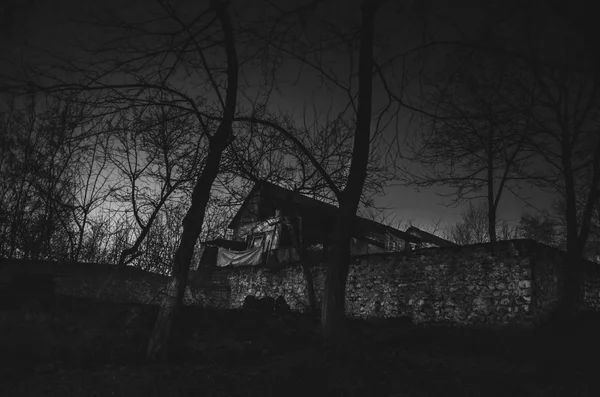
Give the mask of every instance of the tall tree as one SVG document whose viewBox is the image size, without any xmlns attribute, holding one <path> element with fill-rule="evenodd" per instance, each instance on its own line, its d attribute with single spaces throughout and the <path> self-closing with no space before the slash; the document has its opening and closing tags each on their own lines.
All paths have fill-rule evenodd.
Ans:
<svg viewBox="0 0 600 397">
<path fill-rule="evenodd" d="M 233 125 L 237 102 L 238 80 L 238 72 L 239 68 L 232 22 L 225 3 L 214 0 L 210 3 L 221 25 L 223 34 L 223 46 L 225 53 L 227 66 L 226 70 L 227 80 L 223 101 L 222 118 L 214 134 L 210 136 L 208 153 L 204 167 L 194 187 L 192 195 L 191 205 L 183 222 L 183 230 L 180 243 L 174 259 L 172 279 L 167 288 L 167 295 L 161 304 L 158 317 L 148 345 L 147 356 L 154 359 L 160 354 L 165 357 L 175 316 L 182 302 L 195 245 L 200 234 L 213 183 L 217 176 L 223 152 L 233 137 Z M 215 87 L 218 93 L 219 88 Z"/>
<path fill-rule="evenodd" d="M 546 166 L 541 170 L 542 186 L 554 188 L 565 201 L 564 216 L 566 223 L 567 275 L 564 298 L 561 307 L 562 314 L 568 316 L 578 308 L 581 301 L 581 278 L 583 274 L 582 259 L 585 246 L 590 234 L 593 210 L 600 196 L 600 134 L 598 128 L 598 116 L 600 112 L 600 77 L 594 57 L 595 47 L 570 45 L 581 38 L 582 32 L 570 28 L 561 13 L 556 10 L 548 9 L 545 15 L 566 29 L 556 38 L 559 44 L 554 53 L 545 50 L 544 42 L 555 30 L 534 16 L 536 25 L 541 27 L 541 33 L 528 40 L 530 59 L 528 63 L 527 90 L 519 91 L 530 104 L 535 99 L 534 106 L 527 109 L 535 121 L 531 142 Z M 579 191 L 586 198 L 578 203 L 577 198 Z M 576 215 L 581 211 L 581 219 Z"/>
<path fill-rule="evenodd" d="M 559 3 L 542 1 L 527 4 L 501 19 L 490 18 L 469 41 L 478 54 L 503 64 L 510 63 L 513 71 L 506 76 L 510 88 L 504 96 L 504 102 L 518 112 L 528 121 L 527 145 L 536 156 L 532 166 L 523 174 L 532 182 L 546 189 L 552 190 L 560 197 L 564 198 L 564 216 L 566 227 L 566 280 L 564 297 L 560 309 L 563 314 L 568 315 L 575 312 L 581 301 L 582 254 L 590 233 L 593 209 L 600 193 L 600 136 L 598 129 L 600 78 L 598 73 L 597 36 L 586 28 L 586 16 L 565 11 Z M 578 190 L 585 198 L 582 202 L 577 201 Z M 577 217 L 578 210 L 582 215 L 581 219 Z"/>
<path fill-rule="evenodd" d="M 287 24 L 280 41 L 270 41 L 269 44 L 294 61 L 299 61 L 320 73 L 324 80 L 340 88 L 348 97 L 348 105 L 328 127 L 333 129 L 339 128 L 345 131 L 352 131 L 350 153 L 344 172 L 338 175 L 328 172 L 328 165 L 334 160 L 326 157 L 320 161 L 315 156 L 319 146 L 311 146 L 311 141 L 306 139 L 310 129 L 296 128 L 291 118 L 286 118 L 284 124 L 264 113 L 251 117 L 240 118 L 240 120 L 267 126 L 286 137 L 307 159 L 306 163 L 314 168 L 331 193 L 329 197 L 336 200 L 339 208 L 336 219 L 332 245 L 332 253 L 328 266 L 321 315 L 322 334 L 325 340 L 335 343 L 340 341 L 344 332 L 345 314 L 345 287 L 351 260 L 350 249 L 358 207 L 363 195 L 363 189 L 369 173 L 371 155 L 376 153 L 375 137 L 381 133 L 380 124 L 391 105 L 378 110 L 375 132 L 372 131 L 373 113 L 373 74 L 375 70 L 374 51 L 375 16 L 383 1 L 368 1 L 361 4 L 361 18 L 358 43 L 354 34 L 336 30 L 328 31 L 332 36 L 325 34 L 320 49 L 299 49 L 292 43 L 285 41 L 298 33 Z M 324 46 L 330 51 L 334 49 L 347 48 L 352 65 L 348 81 L 344 81 L 336 76 L 322 60 Z M 301 25 L 300 32 L 305 26 L 302 22 L 309 21 L 320 2 L 309 2 L 289 13 L 283 12 L 282 20 L 291 15 L 295 17 L 300 16 L 299 20 L 292 18 L 292 26 Z M 347 112 L 352 114 L 352 122 L 343 122 Z M 316 123 L 312 125 L 323 130 L 323 126 Z M 358 67 L 354 64 L 357 51 Z M 324 139 L 330 138 L 325 134 Z"/>
<path fill-rule="evenodd" d="M 507 71 L 497 65 L 485 62 L 470 53 L 470 59 L 460 59 L 460 69 L 444 73 L 446 80 L 441 83 L 433 83 L 429 90 L 428 112 L 421 115 L 423 120 L 422 133 L 412 147 L 410 159 L 424 166 L 425 171 L 418 173 L 405 172 L 407 185 L 419 187 L 441 186 L 451 188 L 451 192 L 438 194 L 451 198 L 454 205 L 473 200 L 485 199 L 486 207 L 488 241 L 494 244 L 497 239 L 497 215 L 500 202 L 506 190 L 513 191 L 517 186 L 517 182 L 523 179 L 522 172 L 530 155 L 526 150 L 525 139 L 527 120 L 504 101 L 506 87 L 504 76 Z M 448 85 L 448 75 L 452 76 Z M 480 235 L 476 240 L 483 240 Z"/>
<path fill-rule="evenodd" d="M 217 0 L 213 0 L 208 4 L 193 2 L 176 2 L 161 1 L 143 4 L 140 8 L 129 8 L 106 4 L 95 10 L 93 16 L 97 18 L 89 35 L 72 51 L 53 58 L 51 67 L 35 69 L 36 75 L 27 74 L 23 88 L 29 90 L 61 91 L 95 93 L 94 97 L 86 102 L 93 103 L 97 118 L 149 105 L 167 107 L 195 117 L 198 128 L 194 132 L 208 140 L 205 158 L 191 193 L 191 205 L 183 221 L 182 234 L 173 260 L 172 275 L 146 354 L 152 358 L 165 357 L 173 321 L 181 304 L 196 241 L 201 232 L 212 185 L 218 174 L 223 152 L 234 138 L 233 119 L 238 105 L 240 85 L 240 64 L 250 69 L 256 66 L 257 48 L 247 39 L 239 57 L 236 42 L 245 39 L 236 37 L 236 28 L 243 34 L 244 30 L 241 22 L 234 26 L 230 14 L 230 3 Z M 253 94 L 262 101 L 268 101 L 270 89 L 267 75 L 262 85 L 250 86 L 255 91 L 242 98 L 247 99 Z M 237 4 L 243 8 L 248 4 Z M 42 60 L 48 63 L 47 57 Z"/>
<path fill-rule="evenodd" d="M 352 159 L 346 185 L 343 190 L 338 191 L 339 210 L 335 230 L 335 243 L 333 247 L 333 258 L 327 272 L 324 294 L 322 314 L 322 325 L 324 337 L 330 340 L 339 336 L 343 329 L 345 314 L 345 291 L 350 262 L 350 248 L 359 202 L 363 193 L 363 188 L 367 175 L 371 138 L 372 99 L 374 60 L 374 43 L 375 15 L 383 1 L 369 1 L 362 4 L 361 9 L 362 13 L 358 63 L 358 102 L 356 110 L 356 124 L 354 132 L 354 137 Z"/>
</svg>

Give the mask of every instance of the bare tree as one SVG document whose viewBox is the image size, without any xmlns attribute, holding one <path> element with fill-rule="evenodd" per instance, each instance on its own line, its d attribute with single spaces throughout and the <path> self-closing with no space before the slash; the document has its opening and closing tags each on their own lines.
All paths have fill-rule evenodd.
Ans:
<svg viewBox="0 0 600 397">
<path fill-rule="evenodd" d="M 448 229 L 446 233 L 449 239 L 460 245 L 464 245 L 490 242 L 488 216 L 488 207 L 486 202 L 480 202 L 479 205 L 474 205 L 473 202 L 469 202 L 467 208 L 462 212 L 460 221 Z M 500 219 L 495 223 L 494 233 L 499 240 L 506 240 L 516 238 L 516 228 L 511 226 L 507 221 Z"/>
<path fill-rule="evenodd" d="M 152 227 L 154 221 L 162 210 L 165 204 L 187 186 L 191 185 L 203 160 L 201 137 L 193 133 L 198 126 L 194 124 L 191 116 L 164 106 L 148 106 L 133 109 L 118 118 L 112 135 L 115 139 L 110 144 L 112 148 L 107 149 L 111 163 L 115 166 L 123 181 L 112 194 L 119 202 L 128 206 L 128 213 L 132 216 L 139 231 L 132 245 L 122 251 L 117 264 L 117 268 L 122 268 L 141 254 L 138 250 Z"/>
<path fill-rule="evenodd" d="M 561 308 L 562 313 L 574 313 L 581 299 L 582 252 L 590 233 L 592 213 L 599 194 L 600 170 L 600 137 L 598 133 L 599 89 L 598 60 L 595 51 L 598 42 L 595 34 L 588 29 L 589 16 L 572 12 L 555 2 L 528 3 L 524 7 L 513 3 L 504 11 L 493 1 L 485 22 L 469 31 L 463 29 L 458 59 L 469 66 L 471 58 L 485 59 L 485 65 L 497 65 L 502 76 L 504 89 L 495 98 L 516 117 L 526 132 L 524 144 L 531 156 L 528 166 L 520 170 L 521 177 L 542 188 L 553 191 L 565 200 L 564 215 L 566 226 L 566 286 Z M 581 204 L 577 202 L 577 191 L 582 189 L 586 198 Z M 577 215 L 580 207 L 583 215 L 579 223 Z M 483 89 L 486 99 L 492 97 Z M 550 48 L 548 42 L 555 43 Z"/>
<path fill-rule="evenodd" d="M 40 71 L 38 81 L 28 82 L 27 88 L 60 91 L 98 93 L 93 99 L 94 109 L 101 116 L 148 105 L 171 107 L 194 116 L 199 127 L 196 133 L 205 136 L 208 143 L 206 158 L 192 193 L 191 206 L 183 221 L 183 229 L 174 260 L 171 280 L 147 352 L 149 358 L 165 354 L 174 317 L 181 303 L 195 243 L 201 233 L 212 186 L 218 175 L 224 150 L 240 135 L 234 129 L 234 121 L 262 126 L 285 137 L 303 158 L 302 180 L 311 181 L 311 189 L 321 198 L 335 201 L 339 207 L 334 236 L 335 247 L 328 273 L 326 291 L 322 313 L 323 335 L 333 341 L 343 329 L 346 281 L 350 259 L 350 244 L 354 230 L 355 217 L 361 201 L 367 202 L 365 185 L 371 184 L 372 191 L 382 192 L 385 170 L 381 157 L 384 149 L 381 140 L 384 131 L 397 123 L 402 101 L 395 91 L 403 91 L 404 85 L 393 66 L 399 57 L 390 56 L 384 48 L 376 54 L 375 17 L 382 2 L 364 2 L 361 8 L 360 26 L 351 26 L 346 19 L 337 26 L 325 18 L 311 19 L 313 11 L 330 4 L 318 1 L 305 2 L 291 11 L 273 6 L 257 27 L 238 22 L 240 29 L 236 31 L 229 16 L 228 4 L 213 0 L 207 8 L 198 9 L 198 3 L 177 4 L 161 1 L 148 7 L 145 12 L 114 16 L 110 24 L 103 21 L 97 25 L 107 39 L 100 45 L 84 45 L 85 56 L 78 59 L 64 58 L 54 66 L 60 66 L 63 74 Z M 342 93 L 345 101 L 335 108 L 336 115 L 317 122 L 300 122 L 291 116 L 285 117 L 264 105 L 275 82 L 273 69 L 283 60 L 316 71 L 324 86 Z M 262 48 L 261 70 L 267 84 L 257 84 L 257 94 L 246 91 L 244 96 L 237 96 L 243 85 L 238 79 L 238 75 L 256 81 L 240 72 L 240 66 L 250 64 L 256 53 L 255 42 Z M 251 97 L 262 98 L 247 114 L 237 117 L 238 102 Z M 317 38 L 310 34 L 303 47 L 297 45 L 296 33 L 307 33 L 306 22 L 318 28 Z M 332 70 L 328 62 L 342 56 L 348 60 L 339 71 Z M 379 85 L 383 94 L 375 101 L 373 97 L 373 82 Z M 236 43 L 244 39 L 243 56 L 239 58 Z M 331 94 L 331 103 L 338 102 Z"/>
<path fill-rule="evenodd" d="M 178 246 L 173 259 L 172 274 L 148 347 L 147 356 L 151 358 L 165 357 L 173 322 L 182 301 L 196 242 L 201 233 L 213 183 L 218 175 L 223 152 L 235 137 L 233 122 L 239 101 L 249 97 L 238 96 L 238 91 L 243 87 L 241 65 L 251 67 L 257 52 L 251 41 L 243 39 L 244 25 L 230 17 L 229 3 L 213 0 L 208 5 L 191 2 L 174 3 L 162 1 L 145 5 L 142 13 L 131 13 L 123 8 L 110 13 L 95 24 L 100 32 L 99 40 L 80 43 L 78 57 L 67 56 L 58 58 L 51 69 L 37 70 L 37 81 L 27 81 L 26 89 L 97 93 L 92 103 L 98 117 L 146 106 L 165 106 L 193 116 L 197 125 L 195 133 L 207 141 L 205 157 L 191 193 L 191 205 L 184 219 Z M 269 100 L 270 86 L 264 81 L 254 87 L 256 96 L 263 101 Z M 239 56 L 236 43 L 242 40 L 246 42 Z"/>
<path fill-rule="evenodd" d="M 341 112 L 339 118 L 328 119 L 331 123 L 324 124 L 330 128 L 351 131 L 350 157 L 342 174 L 332 174 L 326 170 L 329 162 L 326 156 L 321 162 L 313 153 L 319 153 L 308 138 L 309 130 L 295 127 L 295 123 L 289 118 L 285 118 L 283 124 L 276 118 L 264 113 L 251 117 L 243 117 L 238 120 L 264 125 L 283 135 L 291 144 L 295 145 L 318 175 L 326 184 L 329 193 L 324 196 L 337 201 L 338 209 L 333 238 L 332 253 L 328 268 L 321 317 L 323 336 L 326 340 L 335 343 L 340 342 L 344 329 L 345 307 L 345 287 L 349 269 L 351 244 L 357 211 L 363 194 L 363 188 L 369 174 L 369 163 L 370 155 L 376 152 L 376 146 L 373 142 L 375 137 L 381 133 L 380 124 L 389 107 L 379 111 L 378 118 L 373 119 L 373 73 L 375 69 L 374 48 L 375 15 L 383 2 L 364 2 L 361 7 L 360 40 L 356 41 L 352 33 L 345 34 L 340 30 L 330 29 L 331 36 L 324 35 L 319 49 L 297 51 L 292 44 L 284 42 L 291 39 L 297 32 L 287 24 L 279 41 L 269 41 L 270 45 L 295 61 L 299 61 L 321 74 L 323 80 L 341 89 L 348 97 L 348 106 Z M 330 51 L 336 48 L 347 48 L 350 61 L 353 66 L 349 79 L 345 82 L 334 74 L 321 60 L 323 47 Z M 283 21 L 288 16 L 292 21 L 290 26 L 302 29 L 304 24 L 319 5 L 319 2 L 309 2 L 289 12 L 281 11 Z M 315 123 L 316 129 L 322 131 L 324 126 Z M 377 124 L 372 134 L 372 120 Z"/>
<path fill-rule="evenodd" d="M 427 171 L 418 174 L 405 171 L 407 185 L 420 187 L 447 186 L 452 189 L 452 193 L 440 193 L 440 195 L 452 198 L 452 204 L 456 205 L 472 200 L 486 199 L 487 205 L 487 227 L 488 239 L 493 245 L 497 239 L 497 214 L 500 201 L 506 190 L 514 191 L 517 182 L 523 179 L 522 172 L 530 155 L 526 149 L 525 141 L 528 121 L 523 115 L 504 102 L 506 89 L 504 75 L 507 69 L 478 59 L 472 53 L 467 60 L 460 58 L 460 70 L 452 70 L 444 83 L 434 83 L 430 90 L 430 113 L 420 115 L 424 121 L 418 141 L 411 149 L 411 160 L 423 165 Z M 468 235 L 454 236 L 461 241 L 473 240 Z M 482 240 L 482 236 L 473 235 L 474 240 Z M 478 233 L 468 227 L 470 233 Z M 457 228 L 455 232 L 461 234 Z"/>
<path fill-rule="evenodd" d="M 465 245 L 485 242 L 489 242 L 487 215 L 487 207 L 484 202 L 478 206 L 475 205 L 470 201 L 467 208 L 461 215 L 461 221 L 455 225 L 451 227 L 448 233 L 451 239 L 459 245 Z"/>
<path fill-rule="evenodd" d="M 322 323 L 324 338 L 331 340 L 340 335 L 344 326 L 345 310 L 345 287 L 351 260 L 350 255 L 350 248 L 356 215 L 367 175 L 368 162 L 371 145 L 371 135 L 373 72 L 375 65 L 373 57 L 374 45 L 375 15 L 382 2 L 364 2 L 361 8 L 362 14 L 358 63 L 358 101 L 356 109 L 356 120 L 353 145 L 352 160 L 350 165 L 346 183 L 343 190 L 339 190 L 336 185 L 331 186 L 336 194 L 339 205 L 339 210 L 336 225 L 335 237 L 336 241 L 333 247 L 333 260 L 328 268 L 323 302 Z"/>
<path fill-rule="evenodd" d="M 112 192 L 112 186 L 111 182 L 112 170 L 108 170 L 108 154 L 106 150 L 106 136 L 99 134 L 92 138 L 90 143 L 86 148 L 86 152 L 79 167 L 79 172 L 74 176 L 77 178 L 76 189 L 73 193 L 73 203 L 70 207 L 73 221 L 76 227 L 76 237 L 68 237 L 73 240 L 72 245 L 75 247 L 70 260 L 76 261 L 80 260 L 83 247 L 85 234 L 90 226 L 90 220 L 91 214 L 101 206 Z"/>
<path fill-rule="evenodd" d="M 40 90 L 51 92 L 85 92 L 91 96 L 84 101 L 92 105 L 97 118 L 149 105 L 168 107 L 194 117 L 197 124 L 194 134 L 207 140 L 207 147 L 201 171 L 197 169 L 197 176 L 191 193 L 191 205 L 183 221 L 183 227 L 179 244 L 173 259 L 172 274 L 146 354 L 151 358 L 165 357 L 173 322 L 182 301 L 196 241 L 201 232 L 206 208 L 213 183 L 218 173 L 223 151 L 234 140 L 233 119 L 237 108 L 239 84 L 240 64 L 249 65 L 256 52 L 251 46 L 243 47 L 242 59 L 238 59 L 234 26 L 230 16 L 229 3 L 213 0 L 208 5 L 190 2 L 176 3 L 161 1 L 144 5 L 144 12 L 132 13 L 123 8 L 117 10 L 107 9 L 95 10 L 97 36 L 86 37 L 76 52 L 54 57 L 51 67 L 33 69 L 34 74 L 24 72 L 24 84 L 10 87 L 27 91 Z"/>
<path fill-rule="evenodd" d="M 18 109 L 13 101 L 2 115 L 3 143 L 1 151 L 1 160 L 2 184 L 0 193 L 4 212 L 11 215 L 4 227 L 3 248 L 7 257 L 22 256 L 34 258 L 68 259 L 76 246 L 71 236 L 71 218 L 69 209 L 73 204 L 73 193 L 78 187 L 75 181 L 85 148 L 78 139 L 80 125 L 86 117 L 85 109 L 72 102 L 69 98 L 55 98 L 30 96 L 23 109 Z M 65 245 L 64 241 L 71 241 L 70 247 Z"/>
<path fill-rule="evenodd" d="M 533 181 L 542 187 L 553 189 L 564 201 L 564 217 L 566 225 L 567 274 L 564 298 L 560 309 L 563 314 L 568 316 L 575 312 L 581 301 L 582 257 L 586 243 L 590 235 L 592 214 L 600 196 L 600 134 L 598 130 L 598 117 L 600 113 L 600 76 L 597 71 L 598 65 L 594 47 L 590 47 L 587 41 L 587 33 L 568 25 L 572 22 L 558 10 L 547 9 L 547 14 L 556 24 L 565 28 L 558 40 L 559 45 L 552 54 L 543 50 L 544 37 L 553 34 L 547 27 L 547 20 L 534 19 L 534 23 L 540 27 L 540 33 L 523 40 L 521 49 L 528 56 L 522 63 L 524 71 L 514 89 L 522 99 L 518 104 L 533 121 L 530 143 L 543 163 L 534 175 Z M 581 40 L 581 36 L 588 45 L 573 47 L 568 43 L 574 40 Z M 581 202 L 577 200 L 578 193 L 585 197 Z"/>
<path fill-rule="evenodd" d="M 267 181 L 287 188 L 293 192 L 302 194 L 326 202 L 335 203 L 337 198 L 328 184 L 327 178 L 337 186 L 345 184 L 352 157 L 354 130 L 342 117 L 320 124 L 316 111 L 310 125 L 305 111 L 302 128 L 295 128 L 292 121 L 284 117 L 260 118 L 242 118 L 238 120 L 250 120 L 246 127 L 252 132 L 240 135 L 229 149 L 229 171 L 255 183 Z M 310 263 L 306 260 L 305 245 L 299 232 L 300 212 L 291 210 L 282 220 L 292 234 L 291 240 L 298 255 L 303 271 L 307 287 L 307 292 L 310 308 L 313 314 L 319 313 Z M 381 184 L 376 184 L 377 174 L 371 173 L 367 180 L 380 190 Z M 376 164 L 379 159 L 370 152 L 368 165 Z M 366 189 L 368 193 L 362 195 L 363 201 L 376 189 Z M 325 172 L 319 172 L 316 164 Z M 288 200 L 293 202 L 293 193 Z M 261 117 L 268 116 L 262 112 Z"/>
<path fill-rule="evenodd" d="M 232 23 L 227 8 L 227 4 L 212 1 L 211 5 L 221 25 L 223 34 L 223 46 L 227 62 L 226 74 L 227 78 L 225 96 L 222 100 L 223 109 L 222 118 L 215 133 L 209 138 L 209 148 L 204 168 L 197 181 L 193 191 L 191 206 L 183 222 L 183 230 L 179 247 L 175 255 L 172 281 L 169 285 L 167 298 L 163 302 L 148 348 L 148 356 L 153 357 L 164 351 L 169 340 L 174 316 L 178 307 L 182 301 L 195 244 L 200 234 L 212 185 L 217 176 L 222 154 L 233 137 L 233 122 L 236 108 L 238 84 L 238 60 Z M 215 86 L 215 90 L 219 93 L 219 87 Z"/>
<path fill-rule="evenodd" d="M 532 239 L 548 245 L 558 247 L 562 245 L 558 222 L 549 215 L 548 211 L 536 214 L 525 213 L 521 215 L 518 227 L 518 237 Z"/>
</svg>

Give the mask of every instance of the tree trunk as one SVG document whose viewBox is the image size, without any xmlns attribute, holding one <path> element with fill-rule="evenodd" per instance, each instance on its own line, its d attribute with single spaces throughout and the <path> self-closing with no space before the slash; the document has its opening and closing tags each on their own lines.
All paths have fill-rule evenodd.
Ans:
<svg viewBox="0 0 600 397">
<path fill-rule="evenodd" d="M 227 85 L 222 120 L 215 134 L 210 139 L 208 156 L 202 172 L 196 183 L 192 196 L 191 206 L 184 219 L 182 237 L 174 258 L 172 278 L 167 289 L 167 293 L 160 306 L 158 316 L 152 333 L 150 337 L 146 354 L 147 358 L 154 360 L 158 358 L 166 359 L 168 355 L 168 346 L 173 325 L 182 303 L 188 278 L 190 265 L 193 255 L 195 244 L 200 234 L 212 186 L 217 176 L 222 154 L 233 137 L 232 126 L 236 109 L 238 82 L 238 63 L 231 20 L 227 10 L 228 2 L 221 2 L 217 0 L 211 0 L 211 5 L 216 11 L 217 16 L 223 28 L 224 46 L 227 57 Z"/>
<path fill-rule="evenodd" d="M 571 149 L 567 142 L 563 142 L 563 155 L 562 159 L 563 169 L 563 175 L 565 179 L 565 216 L 567 223 L 567 252 L 564 265 L 565 277 L 563 294 L 558 309 L 558 314 L 562 321 L 568 323 L 581 307 L 582 299 L 582 285 L 584 274 L 584 255 L 585 245 L 589 236 L 593 207 L 599 196 L 598 187 L 600 183 L 600 143 L 596 146 L 593 159 L 593 172 L 585 207 L 583 213 L 581 226 L 578 221 L 575 176 L 571 162 Z"/>
<path fill-rule="evenodd" d="M 578 231 L 576 222 L 572 228 L 568 236 L 567 249 L 567 263 L 565 263 L 565 269 L 566 273 L 564 289 L 564 308 L 568 318 L 568 313 L 574 314 L 579 310 L 583 301 L 583 292 L 582 287 L 584 275 L 584 255 L 586 243 L 589 237 L 591 228 L 591 220 L 593 216 L 593 210 L 600 197 L 600 140 L 595 149 L 592 164 L 592 176 L 581 220 L 581 224 Z M 575 185 L 571 178 L 566 178 L 568 181 L 567 185 L 570 189 L 571 194 L 566 196 L 571 198 L 571 202 L 567 201 L 567 214 L 575 218 L 576 214 Z M 570 162 L 568 162 L 566 169 L 570 170 Z"/>
<path fill-rule="evenodd" d="M 497 239 L 496 232 L 496 209 L 494 197 L 494 165 L 493 130 L 490 128 L 487 151 L 487 158 L 488 162 L 487 167 L 487 192 L 488 214 L 488 231 L 491 251 L 495 253 L 495 247 Z"/>
<path fill-rule="evenodd" d="M 138 250 L 148 234 L 153 223 L 156 218 L 161 207 L 165 202 L 169 194 L 162 198 L 157 207 L 155 207 L 147 223 L 145 224 L 133 245 L 122 250 L 119 257 L 119 260 L 113 270 L 109 275 L 103 286 L 98 290 L 97 299 L 101 299 L 105 291 L 110 288 L 110 287 L 121 271 L 128 264 L 143 254 Z"/>
<path fill-rule="evenodd" d="M 580 309 L 582 301 L 582 289 L 583 263 L 582 252 L 577 252 L 576 243 L 571 247 L 567 247 L 567 252 L 565 256 L 565 262 L 563 265 L 564 274 L 563 272 L 564 281 L 562 293 L 553 317 L 559 322 L 551 325 L 556 325 L 563 326 L 567 329 L 572 329 L 569 324 L 574 324 L 573 319 Z"/>
<path fill-rule="evenodd" d="M 581 284 L 583 272 L 583 259 L 581 254 L 573 253 L 568 253 L 566 257 L 568 258 L 565 268 L 564 298 L 565 306 L 571 311 L 577 311 L 581 302 L 582 294 Z"/>
<path fill-rule="evenodd" d="M 488 210 L 488 229 L 490 244 L 492 252 L 495 252 L 495 248 L 497 240 L 496 229 L 496 208 L 494 208 L 493 202 L 489 203 Z"/>
<path fill-rule="evenodd" d="M 182 303 L 188 278 L 190 266 L 194 251 L 195 244 L 200 234 L 212 186 L 217 174 L 223 151 L 232 129 L 224 129 L 217 133 L 211 142 L 205 167 L 194 188 L 191 206 L 184 219 L 182 237 L 178 248 L 175 254 L 172 277 L 167 288 L 166 294 L 161 303 L 158 315 L 149 343 L 147 351 L 147 358 L 154 360 L 158 358 L 166 359 L 168 354 L 168 346 L 174 321 Z"/>
<path fill-rule="evenodd" d="M 88 211 L 86 207 L 84 210 L 83 219 L 81 225 L 77 227 L 79 227 L 78 240 L 74 255 L 73 254 L 72 260 L 75 262 L 79 261 L 82 248 L 86 223 L 87 225 Z"/>
<path fill-rule="evenodd" d="M 304 259 L 301 263 L 302 264 L 303 274 L 306 282 L 310 313 L 311 315 L 316 316 L 319 314 L 314 286 L 314 281 L 312 271 L 309 264 L 308 265 Z"/>
<path fill-rule="evenodd" d="M 356 124 L 354 137 L 352 158 L 346 186 L 338 195 L 339 209 L 336 224 L 332 258 L 329 263 L 323 300 L 323 307 L 321 317 L 322 335 L 326 341 L 338 344 L 344 340 L 343 336 L 345 313 L 345 291 L 351 256 L 350 250 L 358 206 L 361 197 L 366 176 L 370 149 L 370 137 L 372 105 L 372 91 L 373 80 L 372 72 L 374 67 L 373 54 L 374 19 L 376 12 L 383 1 L 366 1 L 361 5 L 362 16 L 360 36 L 358 79 L 358 102 Z"/>
<path fill-rule="evenodd" d="M 332 245 L 332 254 L 328 267 L 323 297 L 321 318 L 323 339 L 327 342 L 334 342 L 338 343 L 343 342 L 344 338 L 345 322 L 345 296 L 347 279 L 351 257 L 351 243 L 352 235 L 351 231 L 354 225 L 353 218 L 355 218 L 356 211 L 352 212 L 350 207 L 345 214 L 340 213 L 338 217 L 334 243 Z"/>
<path fill-rule="evenodd" d="M 311 315 L 316 315 L 318 312 L 314 287 L 314 282 L 312 272 L 309 265 L 306 261 L 305 252 L 304 248 L 299 236 L 302 234 L 302 230 L 300 222 L 301 217 L 298 217 L 298 234 L 296 231 L 293 223 L 291 217 L 285 217 L 284 220 L 290 231 L 294 247 L 298 253 L 300 262 L 302 267 L 307 289 L 310 311 Z"/>
<path fill-rule="evenodd" d="M 142 227 L 141 231 L 133 245 L 122 250 L 119 257 L 119 260 L 116 267 L 117 270 L 123 269 L 126 265 L 134 260 L 139 256 L 138 251 L 139 248 L 144 241 L 150 230 L 160 211 L 170 195 L 172 194 L 175 189 L 169 189 L 154 208 L 153 211 L 145 225 Z"/>
<path fill-rule="evenodd" d="M 565 275 L 565 280 L 562 298 L 558 308 L 559 316 L 564 320 L 568 320 L 577 308 L 580 294 L 580 269 L 583 244 L 580 251 L 578 240 L 579 234 L 578 229 L 579 229 L 577 213 L 576 188 L 571 160 L 572 149 L 570 145 L 568 131 L 563 129 L 562 151 L 561 161 L 563 169 L 565 196 L 565 217 L 567 225 L 567 252 L 564 265 Z"/>
</svg>

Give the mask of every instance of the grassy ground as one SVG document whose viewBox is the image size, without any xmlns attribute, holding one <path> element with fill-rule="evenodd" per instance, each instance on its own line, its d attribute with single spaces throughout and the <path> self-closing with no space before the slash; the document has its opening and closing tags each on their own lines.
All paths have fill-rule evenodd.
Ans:
<svg viewBox="0 0 600 397">
<path fill-rule="evenodd" d="M 353 321 L 350 325 L 351 349 L 335 355 L 327 353 L 318 340 L 315 322 L 304 316 L 293 314 L 277 317 L 233 311 L 212 311 L 185 307 L 184 321 L 177 325 L 170 363 L 147 363 L 142 359 L 156 308 L 139 305 L 117 305 L 62 297 L 58 306 L 47 309 L 31 306 L 0 311 L 0 396 L 357 396 L 600 396 L 599 347 L 595 334 L 583 331 L 576 335 L 541 335 L 518 329 L 493 329 L 419 328 L 400 324 Z"/>
</svg>

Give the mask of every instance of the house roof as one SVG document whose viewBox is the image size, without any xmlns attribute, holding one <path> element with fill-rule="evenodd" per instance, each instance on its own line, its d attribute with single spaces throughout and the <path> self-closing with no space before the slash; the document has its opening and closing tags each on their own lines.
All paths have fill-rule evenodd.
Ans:
<svg viewBox="0 0 600 397">
<path fill-rule="evenodd" d="M 405 231 L 408 233 L 417 236 L 425 242 L 431 243 L 436 245 L 440 247 L 448 247 L 459 246 L 455 243 L 442 238 L 412 226 Z"/>
<path fill-rule="evenodd" d="M 295 204 L 303 208 L 308 208 L 317 209 L 321 211 L 334 214 L 338 211 L 338 207 L 304 195 L 298 192 L 290 190 L 268 182 L 261 181 L 256 183 L 250 192 L 240 208 L 230 223 L 228 228 L 233 228 L 233 225 L 239 220 L 242 210 L 251 196 L 258 190 L 264 193 L 273 199 Z M 380 223 L 372 220 L 357 216 L 357 222 L 359 227 L 370 230 L 377 229 L 381 231 L 385 231 L 393 235 L 401 238 L 407 241 L 415 243 L 422 243 L 421 239 L 408 233 Z"/>
</svg>

